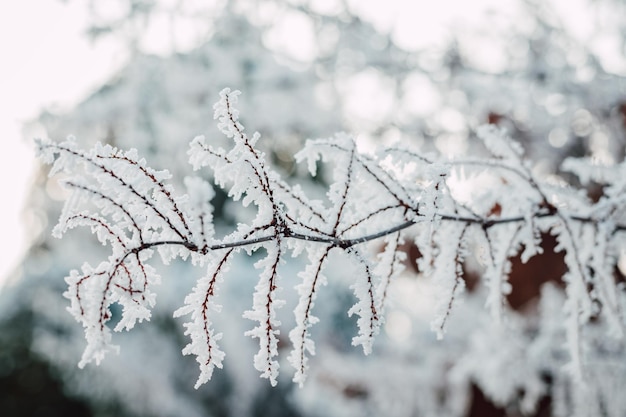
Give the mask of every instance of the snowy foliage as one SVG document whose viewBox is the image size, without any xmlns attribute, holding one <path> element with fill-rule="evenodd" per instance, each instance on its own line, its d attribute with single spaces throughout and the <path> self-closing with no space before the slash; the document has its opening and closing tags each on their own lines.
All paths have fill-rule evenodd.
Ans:
<svg viewBox="0 0 626 417">
<path fill-rule="evenodd" d="M 124 151 L 100 143 L 89 151 L 79 150 L 72 138 L 60 143 L 38 139 L 39 158 L 53 166 L 51 173 L 65 172 L 64 186 L 71 192 L 54 233 L 57 238 L 76 226 L 88 226 L 102 244 L 112 248 L 109 258 L 95 266 L 88 264 L 67 276 L 69 311 L 84 327 L 87 344 L 80 365 L 101 361 L 108 352 L 116 350 L 111 331 L 131 330 L 137 322 L 149 320 L 156 301 L 153 288 L 162 278 L 149 261 L 156 250 L 165 264 L 176 258 L 189 259 L 207 270 L 174 315 L 187 317 L 186 334 L 191 340 L 182 353 L 195 355 L 201 369 L 196 388 L 210 379 L 216 367 L 221 368 L 225 354 L 218 343 L 228 329 L 215 329 L 214 318 L 220 311 L 218 295 L 234 255 L 242 250 L 262 256 L 254 265 L 259 272 L 250 310 L 242 314 L 256 325 L 245 334 L 259 340 L 253 366 L 274 386 L 278 381 L 283 326 L 277 313 L 284 304 L 280 291 L 296 278 L 281 276 L 281 266 L 288 256 L 306 255 L 307 264 L 294 285 L 299 299 L 294 310 L 295 324 L 288 332 L 291 348 L 288 360 L 295 370 L 293 381 L 303 385 L 309 372 L 309 357 L 316 352 L 310 328 L 319 321 L 314 311 L 320 288 L 328 283 L 326 268 L 331 254 L 343 257 L 352 272 L 348 280 L 355 299 L 347 314 L 358 316 L 352 344 L 371 354 L 385 317 L 387 294 L 404 268 L 404 242 L 413 241 L 421 253 L 419 269 L 435 283 L 436 306 L 431 325 L 439 338 L 443 337 L 464 291 L 463 268 L 469 256 L 477 259 L 482 267 L 482 281 L 487 289 L 483 302 L 495 326 L 474 348 L 489 356 L 491 338 L 506 339 L 504 328 L 514 322 L 506 297 L 514 290 L 508 280 L 512 258 L 519 254 L 524 263 L 542 251 L 542 236 L 553 235 L 568 267 L 562 279 L 565 297 L 562 307 L 563 321 L 557 325 L 567 335 L 568 374 L 574 388 L 584 387 L 602 338 L 622 340 L 626 329 L 624 286 L 613 273 L 624 250 L 624 187 L 623 164 L 603 168 L 587 160 L 567 160 L 563 166 L 584 181 L 592 180 L 604 184 L 604 195 L 596 202 L 562 182 L 540 180 L 519 145 L 493 124 L 476 130 L 489 156 L 454 159 L 406 147 L 384 147 L 373 153 L 361 152 L 352 136 L 340 133 L 329 139 L 309 140 L 295 159 L 307 165 L 311 176 L 330 168 L 331 181 L 324 199 L 311 198 L 298 186 L 283 180 L 257 146 L 261 134 L 247 135 L 236 106 L 239 92 L 224 89 L 214 109 L 220 131 L 231 141 L 230 149 L 215 147 L 202 135 L 191 142 L 188 158 L 194 169 L 211 168 L 216 185 L 255 214 L 221 238 L 213 227 L 211 186 L 199 178 L 186 178 L 187 192 L 178 194 L 171 185 L 169 172 L 153 170 L 134 150 Z M 524 409 L 533 410 L 541 392 L 532 378 L 519 378 L 527 383 Z M 507 389 L 494 388 L 493 398 L 504 403 L 518 388 L 513 380 Z M 478 373 L 477 380 L 490 379 L 470 364 L 460 364 L 457 373 Z M 493 372 L 498 372 L 498 365 L 519 359 L 505 355 L 493 362 Z M 113 304 L 123 307 L 120 320 L 111 324 Z M 473 187 L 471 198 L 461 197 L 461 191 Z"/>
</svg>

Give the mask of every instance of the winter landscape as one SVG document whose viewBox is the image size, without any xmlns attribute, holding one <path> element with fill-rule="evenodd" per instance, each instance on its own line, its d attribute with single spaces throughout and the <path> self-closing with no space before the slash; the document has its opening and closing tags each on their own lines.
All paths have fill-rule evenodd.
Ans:
<svg viewBox="0 0 626 417">
<path fill-rule="evenodd" d="M 7 150 L 27 146 L 28 170 L 21 170 L 21 199 L 23 229 L 9 229 L 5 272 L 0 290 L 0 414 L 10 416 L 488 416 L 625 416 L 626 408 L 626 184 L 626 5 L 619 0 L 460 2 L 308 0 L 167 1 L 54 1 L 58 14 L 81 8 L 79 37 L 95 51 L 116 51 L 107 73 L 93 72 L 92 85 L 61 106 L 41 102 Z M 2 176 L 11 179 L 18 171 L 6 162 Z"/>
</svg>

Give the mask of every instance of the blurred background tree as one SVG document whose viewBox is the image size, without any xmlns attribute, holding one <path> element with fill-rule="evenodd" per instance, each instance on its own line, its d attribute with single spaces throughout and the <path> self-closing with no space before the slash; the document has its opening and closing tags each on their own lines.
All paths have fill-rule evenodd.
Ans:
<svg viewBox="0 0 626 417">
<path fill-rule="evenodd" d="M 244 91 L 240 106 L 246 125 L 263 133 L 265 150 L 292 181 L 305 181 L 291 158 L 307 138 L 328 136 L 339 130 L 354 132 L 363 148 L 401 142 L 454 155 L 481 151 L 473 133 L 482 122 L 502 125 L 523 145 L 537 172 L 557 180 L 576 181 L 558 168 L 566 156 L 588 156 L 607 165 L 623 161 L 626 135 L 626 4 L 616 0 L 570 2 L 513 0 L 504 3 L 443 1 L 438 5 L 407 1 L 304 0 L 247 0 L 206 2 L 187 0 L 89 0 L 92 21 L 87 35 L 94 39 L 113 38 L 127 46 L 128 64 L 69 113 L 45 112 L 32 124 L 44 128 L 47 136 L 59 140 L 73 133 L 84 147 L 100 141 L 124 148 L 136 147 L 155 169 L 167 168 L 180 180 L 190 172 L 186 154 L 189 140 L 199 133 L 221 142 L 211 119 L 211 108 L 223 86 Z M 620 393 L 626 386 L 624 341 L 597 342 L 605 354 L 590 373 L 588 395 L 572 399 L 570 382 L 562 368 L 566 361 L 563 335 L 549 325 L 562 319 L 560 282 L 563 262 L 546 240 L 546 253 L 526 265 L 514 262 L 508 332 L 492 329 L 481 299 L 480 271 L 468 263 L 466 270 L 468 292 L 443 341 L 436 341 L 430 327 L 432 302 L 428 282 L 409 274 L 396 282 L 384 332 L 370 358 L 350 346 L 355 323 L 344 314 L 352 296 L 345 288 L 340 264 L 330 274 L 320 324 L 315 330 L 318 347 L 308 382 L 302 389 L 292 386 L 286 374 L 276 389 L 260 379 L 250 363 L 255 344 L 242 335 L 251 325 L 239 317 L 252 301 L 252 262 L 242 257 L 222 294 L 225 365 L 209 384 L 193 390 L 197 370 L 193 359 L 179 355 L 186 342 L 180 324 L 171 317 L 200 273 L 180 262 L 167 267 L 153 319 L 129 336 L 117 335 L 123 351 L 98 367 L 76 368 L 84 343 L 81 329 L 65 311 L 63 276 L 85 260 L 102 258 L 102 248 L 84 231 L 74 231 L 71 239 L 52 241 L 49 230 L 59 216 L 62 191 L 41 167 L 28 204 L 35 239 L 22 265 L 22 274 L 0 293 L 0 386 L 0 409 L 7 415 L 71 415 L 100 416 L 295 416 L 518 416 L 625 415 L 626 401 Z M 217 219 L 226 227 L 246 212 L 216 195 Z M 419 253 L 408 244 L 409 265 L 416 273 Z M 589 195 L 598 198 L 603 189 L 586 183 Z M 286 307 L 282 322 L 293 321 Z"/>
</svg>

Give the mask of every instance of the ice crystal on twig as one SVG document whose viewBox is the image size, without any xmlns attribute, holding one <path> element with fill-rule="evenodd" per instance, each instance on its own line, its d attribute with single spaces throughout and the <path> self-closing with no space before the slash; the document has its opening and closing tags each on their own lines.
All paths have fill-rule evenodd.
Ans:
<svg viewBox="0 0 626 417">
<path fill-rule="evenodd" d="M 254 367 L 274 386 L 278 380 L 282 324 L 278 319 L 283 284 L 295 282 L 298 300 L 294 310 L 295 324 L 288 333 L 291 346 L 288 361 L 296 370 L 292 381 L 303 385 L 315 347 L 310 330 L 319 321 L 314 312 L 321 286 L 326 286 L 331 252 L 349 262 L 353 272 L 350 285 L 356 300 L 347 313 L 357 316 L 354 343 L 370 354 L 384 319 L 385 307 L 394 278 L 403 272 L 403 243 L 413 242 L 421 254 L 416 261 L 421 273 L 430 277 L 435 287 L 436 314 L 431 327 L 442 338 L 465 288 L 464 265 L 471 253 L 484 265 L 481 280 L 486 288 L 486 306 L 495 320 L 502 323 L 509 313 L 507 297 L 513 289 L 508 280 L 512 258 L 518 255 L 523 263 L 542 252 L 541 239 L 547 232 L 557 237 L 556 251 L 563 251 L 568 272 L 564 275 L 566 331 L 573 375 L 581 381 L 585 372 L 584 328 L 591 320 L 606 319 L 613 334 L 623 337 L 625 330 L 623 286 L 617 284 L 612 274 L 623 247 L 625 188 L 623 164 L 612 169 L 599 167 L 586 160 L 567 160 L 564 166 L 585 181 L 593 180 L 606 184 L 604 196 L 596 203 L 564 186 L 551 184 L 537 178 L 523 156 L 522 147 L 494 126 L 483 126 L 476 131 L 491 156 L 484 158 L 451 159 L 410 148 L 385 148 L 371 155 L 361 152 L 352 136 L 340 133 L 331 138 L 310 140 L 295 157 L 314 177 L 321 163 L 331 170 L 331 180 L 324 199 L 311 199 L 303 188 L 283 180 L 259 148 L 260 133 L 247 134 L 236 106 L 240 92 L 224 89 L 214 107 L 218 128 L 230 141 L 229 149 L 215 148 L 201 135 L 190 144 L 189 161 L 195 170 L 210 168 L 216 186 L 251 210 L 253 216 L 220 239 L 215 237 L 211 185 L 194 176 L 185 180 L 187 192 L 179 195 L 170 183 L 170 173 L 152 169 L 134 150 L 124 151 L 100 143 L 89 151 L 80 150 L 71 138 L 61 144 L 41 139 L 37 143 L 41 161 L 53 165 L 50 173 L 67 172 L 64 186 L 71 192 L 53 234 L 59 237 L 76 226 L 87 226 L 111 251 L 109 257 L 96 266 L 84 264 L 80 271 L 72 271 L 66 279 L 70 313 L 84 326 L 87 344 L 79 366 L 94 361 L 98 364 L 109 351 L 116 351 L 110 326 L 112 304 L 120 304 L 122 312 L 112 331 L 131 330 L 136 323 L 149 319 L 156 300 L 153 288 L 161 278 L 149 261 L 156 250 L 164 263 L 186 257 L 207 269 L 174 315 L 187 318 L 185 333 L 191 340 L 182 353 L 195 355 L 201 371 L 195 387 L 209 381 L 215 368 L 221 368 L 225 354 L 218 345 L 224 330 L 214 329 L 215 315 L 220 312 L 219 293 L 235 254 L 243 250 L 261 255 L 254 265 L 260 271 L 249 309 L 242 314 L 255 325 L 245 333 L 258 341 L 259 349 L 254 358 Z M 459 198 L 454 180 L 484 176 L 490 183 L 469 201 Z M 307 254 L 307 264 L 297 277 L 282 277 L 281 267 L 288 255 Z"/>
</svg>

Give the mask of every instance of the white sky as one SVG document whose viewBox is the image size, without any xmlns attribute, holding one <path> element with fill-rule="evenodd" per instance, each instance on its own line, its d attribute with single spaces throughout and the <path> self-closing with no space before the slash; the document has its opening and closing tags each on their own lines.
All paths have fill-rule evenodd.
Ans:
<svg viewBox="0 0 626 417">
<path fill-rule="evenodd" d="M 0 52 L 2 57 L 0 67 L 0 138 L 4 144 L 0 152 L 0 188 L 2 192 L 2 200 L 0 204 L 0 281 L 19 263 L 19 257 L 26 247 L 26 233 L 21 214 L 33 170 L 34 154 L 32 143 L 22 138 L 21 129 L 23 122 L 33 118 L 46 106 L 70 107 L 98 86 L 122 61 L 121 53 L 113 48 L 111 44 L 90 45 L 81 34 L 86 21 L 83 2 L 73 1 L 65 3 L 58 0 L 21 0 L 0 2 Z"/>
</svg>

